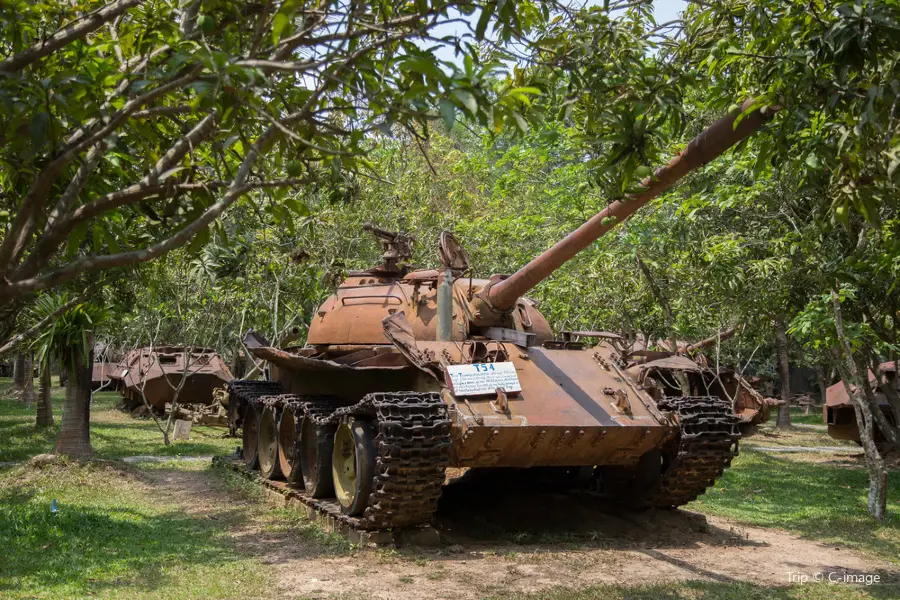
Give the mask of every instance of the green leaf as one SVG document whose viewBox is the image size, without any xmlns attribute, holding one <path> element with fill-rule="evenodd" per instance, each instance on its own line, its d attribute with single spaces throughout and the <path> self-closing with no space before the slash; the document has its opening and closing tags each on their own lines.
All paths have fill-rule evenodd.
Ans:
<svg viewBox="0 0 900 600">
<path fill-rule="evenodd" d="M 453 96 L 459 100 L 462 104 L 473 116 L 477 114 L 478 108 L 478 104 L 473 94 L 467 90 L 457 89 L 452 92 Z"/>
<path fill-rule="evenodd" d="M 210 236 L 210 231 L 209 227 L 203 227 L 196 234 L 187 247 L 187 252 L 190 254 L 195 254 L 209 242 Z"/>
<path fill-rule="evenodd" d="M 524 118 L 519 112 L 513 111 L 513 115 L 515 120 L 518 127 L 522 133 L 527 133 L 529 129 L 528 122 Z"/>
<path fill-rule="evenodd" d="M 76 225 L 69 235 L 65 252 L 66 256 L 70 258 L 76 254 L 87 233 L 89 225 L 89 221 L 82 221 Z"/>
<path fill-rule="evenodd" d="M 273 44 L 277 44 L 285 31 L 285 30 L 289 28 L 291 24 L 291 20 L 289 16 L 283 12 L 277 12 L 273 20 L 272 33 L 272 40 Z"/>
<path fill-rule="evenodd" d="M 496 2 L 489 2 L 483 7 L 476 28 L 475 33 L 477 41 L 482 41 L 487 28 L 496 6 Z"/>
<path fill-rule="evenodd" d="M 49 114 L 43 110 L 35 114 L 32 118 L 29 127 L 29 132 L 31 140 L 31 146 L 34 153 L 38 152 L 43 148 L 47 141 L 47 136 L 49 128 L 50 118 Z"/>
<path fill-rule="evenodd" d="M 448 99 L 444 98 L 439 101 L 440 112 L 447 130 L 450 131 L 455 123 L 456 115 L 456 107 L 453 102 Z"/>
</svg>

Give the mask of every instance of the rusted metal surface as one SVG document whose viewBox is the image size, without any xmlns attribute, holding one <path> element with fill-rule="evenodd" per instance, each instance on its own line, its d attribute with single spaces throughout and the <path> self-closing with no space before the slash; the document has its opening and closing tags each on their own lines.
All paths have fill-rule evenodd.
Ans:
<svg viewBox="0 0 900 600">
<path fill-rule="evenodd" d="M 823 407 L 823 418 L 828 428 L 829 435 L 835 439 L 861 442 L 860 434 L 856 420 L 855 409 L 849 396 L 843 381 L 839 381 L 826 389 L 826 401 Z M 892 360 L 879 365 L 880 370 L 884 373 L 886 384 L 900 390 L 900 380 L 896 373 L 896 365 Z M 876 386 L 875 391 L 875 397 L 880 408 L 890 422 L 897 422 L 881 386 Z M 868 373 L 868 383 L 873 386 L 878 379 L 870 369 Z M 880 433 L 876 429 L 876 435 L 880 437 Z"/>
<path fill-rule="evenodd" d="M 843 381 L 839 381 L 826 389 L 826 406 L 834 408 L 852 408 L 853 404 L 848 395 Z M 897 385 L 896 370 L 896 364 L 892 361 L 882 363 L 879 368 L 885 374 L 885 378 L 889 381 L 894 382 L 895 388 Z M 868 381 L 870 385 L 876 382 L 876 376 L 871 370 L 867 371 Z"/>
<path fill-rule="evenodd" d="M 524 295 L 566 262 L 647 203 L 668 189 L 689 172 L 706 164 L 755 132 L 769 120 L 774 111 L 754 111 L 748 114 L 735 126 L 736 117 L 754 105 L 755 99 L 749 99 L 742 104 L 741 110 L 720 119 L 693 139 L 680 153 L 642 182 L 645 191 L 639 194 L 628 195 L 624 200 L 614 202 L 548 250 L 541 254 L 508 278 L 492 286 L 489 291 L 489 302 L 496 310 L 505 310 L 513 307 L 517 299 Z M 615 221 L 607 222 L 613 216 Z"/>
<path fill-rule="evenodd" d="M 416 339 L 437 340 L 437 301 L 438 271 L 413 271 L 403 278 L 393 278 L 381 275 L 350 275 L 339 287 L 336 293 L 327 299 L 312 317 L 306 343 L 311 346 L 364 345 L 387 345 L 381 325 L 383 319 L 399 312 L 405 313 Z M 527 298 L 519 299 L 513 311 L 505 316 L 502 321 L 482 321 L 490 315 L 480 314 L 472 299 L 486 288 L 490 282 L 484 279 L 457 278 L 453 283 L 453 306 L 450 335 L 452 340 L 462 341 L 469 338 L 475 327 L 505 327 L 535 335 L 534 342 L 537 346 L 555 337 L 547 321 Z"/>
<path fill-rule="evenodd" d="M 178 397 L 178 403 L 208 405 L 214 402 L 213 391 L 232 379 L 230 369 L 214 350 L 201 348 L 187 348 L 179 346 L 162 346 L 154 348 L 143 348 L 129 351 L 110 376 L 118 381 L 127 406 L 136 406 L 143 403 L 143 397 L 155 409 L 164 410 L 166 404 L 175 401 L 175 391 L 184 378 Z"/>
<path fill-rule="evenodd" d="M 709 367 L 705 358 L 699 354 L 687 356 L 662 350 L 623 350 L 620 346 L 607 345 L 605 350 L 612 360 L 618 360 L 627 364 L 627 374 L 659 399 L 663 396 L 676 395 L 680 383 L 675 373 L 683 373 L 684 380 L 690 387 L 689 393 L 710 395 L 723 399 L 733 406 L 734 411 L 745 431 L 751 431 L 751 427 L 769 420 L 772 410 L 777 404 L 777 400 L 763 397 L 742 377 L 730 369 L 721 369 L 718 373 Z M 696 348 L 700 345 L 679 344 L 680 351 L 687 347 Z"/>
<path fill-rule="evenodd" d="M 119 381 L 112 378 L 112 375 L 116 372 L 117 365 L 109 362 L 94 362 L 92 368 L 92 374 L 91 385 L 93 392 L 100 389 L 109 390 L 117 389 Z"/>
<path fill-rule="evenodd" d="M 593 338 L 611 340 L 624 340 L 623 336 L 615 333 L 603 331 L 563 331 L 559 334 L 564 340 L 579 341 L 584 338 Z"/>
<path fill-rule="evenodd" d="M 712 347 L 718 343 L 725 341 L 733 337 L 737 333 L 741 326 L 734 326 L 721 331 L 716 334 L 698 342 L 681 346 L 679 343 L 679 351 L 687 353 L 690 353 Z"/>
<path fill-rule="evenodd" d="M 218 402 L 207 405 L 203 404 L 179 404 L 175 409 L 175 418 L 189 421 L 195 424 L 210 426 L 224 427 L 228 427 L 228 419 L 227 408 Z M 172 403 L 167 403 L 165 407 L 166 414 L 169 414 L 173 409 Z"/>
</svg>

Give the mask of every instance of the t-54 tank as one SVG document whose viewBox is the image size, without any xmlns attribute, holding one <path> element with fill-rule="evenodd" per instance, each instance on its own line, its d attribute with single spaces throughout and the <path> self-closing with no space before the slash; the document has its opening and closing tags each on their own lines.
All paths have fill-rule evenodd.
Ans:
<svg viewBox="0 0 900 600">
<path fill-rule="evenodd" d="M 236 381 L 229 385 L 229 396 L 243 427 L 245 461 L 268 478 L 284 477 L 354 526 L 371 529 L 407 526 L 428 522 L 435 510 L 447 467 L 556 469 L 629 508 L 676 507 L 695 499 L 714 483 L 738 452 L 738 421 L 729 403 L 713 395 L 655 396 L 643 389 L 618 361 L 578 342 L 558 340 L 535 304 L 524 295 L 556 269 L 691 170 L 705 164 L 757 130 L 768 118 L 755 110 L 735 124 L 736 113 L 719 120 L 693 140 L 685 150 L 643 182 L 644 192 L 618 200 L 510 277 L 474 278 L 463 249 L 447 231 L 440 238 L 441 267 L 411 271 L 404 263 L 411 257 L 409 237 L 366 226 L 384 242 L 383 264 L 350 275 L 313 315 L 304 348 L 278 348 L 251 332 L 244 341 L 255 357 L 269 361 L 272 382 Z M 272 393 L 273 382 L 280 385 L 282 393 Z"/>
</svg>

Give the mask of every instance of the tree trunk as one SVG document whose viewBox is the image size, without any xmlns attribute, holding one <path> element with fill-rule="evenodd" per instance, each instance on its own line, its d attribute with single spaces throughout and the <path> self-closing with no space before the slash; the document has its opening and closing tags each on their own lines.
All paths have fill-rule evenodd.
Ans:
<svg viewBox="0 0 900 600">
<path fill-rule="evenodd" d="M 22 402 L 29 406 L 36 401 L 35 400 L 33 370 L 33 355 L 30 351 L 24 354 L 24 384 L 20 398 Z"/>
<path fill-rule="evenodd" d="M 54 421 L 53 417 L 51 395 L 52 387 L 50 366 L 49 361 L 42 366 L 40 375 L 38 401 L 36 419 L 36 427 L 41 428 L 52 426 Z"/>
<path fill-rule="evenodd" d="M 826 379 L 826 375 L 825 368 L 820 364 L 815 365 L 815 370 L 817 377 L 820 390 L 820 399 L 819 404 L 823 406 L 826 402 L 826 392 L 828 387 L 828 380 Z"/>
<path fill-rule="evenodd" d="M 779 318 L 776 322 L 776 346 L 781 382 L 781 397 L 783 402 L 779 407 L 777 416 L 776 427 L 781 428 L 787 428 L 791 426 L 789 398 L 790 400 L 790 373 L 788 349 L 788 343 L 785 322 L 783 318 Z"/>
<path fill-rule="evenodd" d="M 21 352 L 15 355 L 13 363 L 13 393 L 20 398 L 25 386 L 25 353 Z"/>
<path fill-rule="evenodd" d="M 636 257 L 637 264 L 644 275 L 653 294 L 659 303 L 664 312 L 666 329 L 670 351 L 674 354 L 678 354 L 678 349 L 677 340 L 674 328 L 674 318 L 670 303 L 661 288 L 658 286 L 649 269 L 639 256 Z M 687 376 L 683 371 L 673 370 L 672 374 L 678 383 L 683 395 L 689 396 L 693 394 Z"/>
<path fill-rule="evenodd" d="M 836 332 L 839 340 L 839 347 L 834 350 L 836 366 L 843 381 L 844 388 L 855 408 L 855 415 L 862 445 L 865 451 L 865 457 L 869 481 L 868 499 L 867 506 L 869 514 L 881 521 L 886 517 L 888 473 L 883 459 L 874 440 L 875 426 L 875 411 L 881 411 L 872 394 L 866 367 L 861 368 L 854 362 L 851 347 L 844 334 L 839 297 L 837 291 L 832 291 L 832 298 Z"/>
<path fill-rule="evenodd" d="M 92 357 L 94 351 L 90 351 L 87 362 L 78 350 L 74 350 L 65 362 L 71 365 L 67 385 L 61 426 L 56 448 L 57 453 L 67 455 L 74 458 L 86 458 L 92 455 L 89 427 L 91 393 Z M 88 346 L 92 347 L 92 336 L 88 337 Z"/>
<path fill-rule="evenodd" d="M 68 372 L 66 367 L 61 360 L 59 363 L 59 383 L 60 387 L 66 387 L 68 382 Z"/>
</svg>

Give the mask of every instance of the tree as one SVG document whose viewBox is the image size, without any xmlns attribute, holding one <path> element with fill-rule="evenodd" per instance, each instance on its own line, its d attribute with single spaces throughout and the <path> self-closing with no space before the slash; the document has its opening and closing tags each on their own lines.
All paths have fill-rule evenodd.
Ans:
<svg viewBox="0 0 900 600">
<path fill-rule="evenodd" d="M 108 312 L 92 303 L 80 303 L 66 310 L 49 326 L 42 331 L 35 342 L 42 371 L 48 370 L 54 356 L 68 369 L 69 374 L 59 436 L 56 447 L 57 452 L 77 458 L 89 457 L 93 454 L 90 439 L 90 413 L 94 331 L 108 316 Z M 65 295 L 53 295 L 45 294 L 36 302 L 35 318 L 42 319 L 47 315 L 55 314 L 59 308 L 67 305 L 69 301 Z"/>
<path fill-rule="evenodd" d="M 900 121 L 897 112 L 900 72 L 900 4 L 896 0 L 847 2 L 829 1 L 799 2 L 727 0 L 708 5 L 689 5 L 685 15 L 685 36 L 672 50 L 674 57 L 703 71 L 707 107 L 723 107 L 753 96 L 760 103 L 781 107 L 770 139 L 750 141 L 755 155 L 754 174 L 773 174 L 772 182 L 785 181 L 788 173 L 798 183 L 784 199 L 784 218 L 794 230 L 784 235 L 781 242 L 806 265 L 804 299 L 788 330 L 810 346 L 831 355 L 845 382 L 857 384 L 851 393 L 857 412 L 870 475 L 870 512 L 880 519 L 886 511 L 885 476 L 879 466 L 882 460 L 872 438 L 876 429 L 896 448 L 900 448 L 900 418 L 890 423 L 877 401 L 866 371 L 872 369 L 895 417 L 900 416 L 900 399 L 877 366 L 885 359 L 897 360 L 899 321 L 896 285 L 900 271 L 900 246 L 897 242 L 896 225 L 900 209 Z"/>
<path fill-rule="evenodd" d="M 2 4 L 0 82 L 2 156 L 0 182 L 8 192 L 0 200 L 0 220 L 4 221 L 0 254 L 0 340 L 14 328 L 14 317 L 33 294 L 78 278 L 95 278 L 100 271 L 152 260 L 193 240 L 197 247 L 206 242 L 219 217 L 242 198 L 267 206 L 284 221 L 305 210 L 300 199 L 283 191 L 306 184 L 340 190 L 351 173 L 375 177 L 364 156 L 372 137 L 395 128 L 424 132 L 429 122 L 459 114 L 492 126 L 518 122 L 536 89 L 501 77 L 501 63 L 480 61 L 477 42 L 490 28 L 495 46 L 526 38 L 536 23 L 550 17 L 549 7 L 530 2 L 322 2 L 314 6 L 299 2 L 175 1 L 114 0 L 102 6 L 57 0 L 36 4 L 22 0 Z M 435 31 L 451 22 L 470 30 L 468 36 L 438 37 Z M 438 59 L 437 47 L 445 47 L 465 58 L 464 65 Z M 463 17 L 481 11 L 476 26 Z"/>
<path fill-rule="evenodd" d="M 21 397 L 24 392 L 26 381 L 26 356 L 24 352 L 19 352 L 14 356 L 13 363 L 13 392 L 17 397 Z"/>
<path fill-rule="evenodd" d="M 790 399 L 791 395 L 790 376 L 790 366 L 788 346 L 787 326 L 784 317 L 780 317 L 776 320 L 775 327 L 775 338 L 778 364 L 781 383 L 781 396 L 782 402 L 778 408 L 776 425 L 780 428 L 787 428 L 791 426 L 790 411 Z"/>
<path fill-rule="evenodd" d="M 34 370 L 33 359 L 33 353 L 29 351 L 24 353 L 22 373 L 23 383 L 20 399 L 26 406 L 30 406 L 35 401 L 34 386 L 34 379 L 33 374 Z"/>
<path fill-rule="evenodd" d="M 40 370 L 39 389 L 38 393 L 36 419 L 36 427 L 41 428 L 45 428 L 53 425 L 52 392 L 51 369 L 49 364 L 40 364 Z"/>
</svg>

